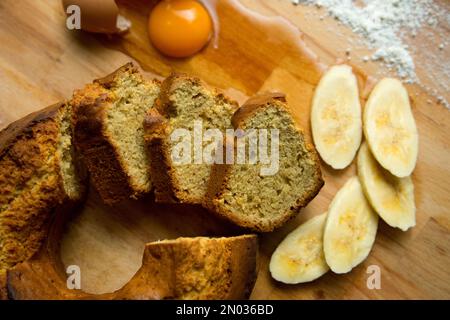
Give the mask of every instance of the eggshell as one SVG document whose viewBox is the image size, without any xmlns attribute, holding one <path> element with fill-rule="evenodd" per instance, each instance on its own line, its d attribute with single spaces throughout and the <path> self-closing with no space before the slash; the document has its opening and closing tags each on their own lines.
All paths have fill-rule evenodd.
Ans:
<svg viewBox="0 0 450 320">
<path fill-rule="evenodd" d="M 62 0 L 65 11 L 69 5 L 76 5 L 80 7 L 81 15 L 81 29 L 86 31 L 98 33 L 106 33 L 110 34 L 123 32 L 128 30 L 131 24 L 130 22 L 123 17 L 119 15 L 119 10 L 114 0 Z"/>
</svg>

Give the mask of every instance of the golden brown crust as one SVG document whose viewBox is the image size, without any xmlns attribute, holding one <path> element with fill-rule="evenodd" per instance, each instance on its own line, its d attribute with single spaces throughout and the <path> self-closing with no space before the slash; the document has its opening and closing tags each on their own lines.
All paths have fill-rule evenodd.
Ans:
<svg viewBox="0 0 450 320">
<path fill-rule="evenodd" d="M 285 103 L 286 99 L 285 94 L 277 92 L 268 92 L 264 93 L 260 93 L 248 99 L 234 114 L 232 118 L 232 124 L 235 129 L 239 127 L 242 122 L 249 118 L 261 108 L 261 107 L 266 105 L 274 100 L 277 100 Z"/>
<path fill-rule="evenodd" d="M 59 109 L 64 104 L 56 104 L 37 112 L 33 113 L 20 120 L 16 121 L 0 132 L 1 151 L 0 162 L 0 270 L 7 268 L 30 257 L 39 247 L 46 233 L 46 227 L 50 217 L 49 209 L 57 203 L 62 202 L 65 196 L 56 161 L 47 162 L 49 156 L 55 154 L 59 131 L 59 127 L 56 119 Z M 38 177 L 48 173 L 40 179 Z"/>
<path fill-rule="evenodd" d="M 59 108 L 65 104 L 60 102 L 30 114 L 10 124 L 5 128 L 0 131 L 0 158 L 13 146 L 16 141 L 25 136 L 32 134 L 32 129 L 35 125 L 39 123 L 55 117 Z"/>
<path fill-rule="evenodd" d="M 81 155 L 92 177 L 92 180 L 97 190 L 106 204 L 113 204 L 137 195 L 131 184 L 124 168 L 119 159 L 120 158 L 108 135 L 105 132 L 105 124 L 106 110 L 111 103 L 113 103 L 113 98 L 109 90 L 113 85 L 115 80 L 120 74 L 128 72 L 138 72 L 136 67 L 129 63 L 103 78 L 95 80 L 93 84 L 87 85 L 84 89 L 75 91 L 71 103 L 73 110 L 74 142 L 77 149 Z"/>
<path fill-rule="evenodd" d="M 207 196 L 204 202 L 204 206 L 213 212 L 242 227 L 250 229 L 257 232 L 270 232 L 279 227 L 291 219 L 318 194 L 324 183 L 321 172 L 320 163 L 318 156 L 313 146 L 305 141 L 305 146 L 314 162 L 314 169 L 316 180 L 313 190 L 304 197 L 297 199 L 296 203 L 284 214 L 280 215 L 278 219 L 273 221 L 269 224 L 262 225 L 256 224 L 252 221 L 247 220 L 219 205 L 219 199 L 222 197 L 225 187 L 228 183 L 231 165 L 223 164 L 215 164 L 212 171 L 211 178 L 209 183 Z M 280 106 L 289 112 L 289 110 L 283 106 L 286 101 L 283 93 L 265 93 L 252 97 L 242 106 L 235 113 L 232 118 L 232 122 L 235 129 L 241 128 L 245 121 L 250 118 L 258 111 L 277 101 L 283 102 Z M 296 129 L 303 134 L 303 130 L 296 124 Z"/>
<path fill-rule="evenodd" d="M 60 117 L 66 109 L 65 103 L 58 103 L 42 110 L 31 114 L 11 124 L 0 132 L 0 261 L 0 288 L 2 280 L 4 280 L 4 270 L 31 257 L 34 253 L 38 251 L 46 237 L 52 213 L 55 207 L 69 198 L 65 191 L 61 174 L 60 159 L 56 156 L 60 134 Z M 5 292 L 1 290 L 0 296 Z"/>
</svg>

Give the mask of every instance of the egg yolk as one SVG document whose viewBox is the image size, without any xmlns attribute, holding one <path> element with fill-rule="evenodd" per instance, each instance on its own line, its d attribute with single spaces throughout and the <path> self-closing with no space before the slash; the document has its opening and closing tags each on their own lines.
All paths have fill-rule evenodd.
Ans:
<svg viewBox="0 0 450 320">
<path fill-rule="evenodd" d="M 212 23 L 209 14 L 202 4 L 194 0 L 163 0 L 156 5 L 152 11 L 149 18 L 149 34 L 152 44 L 165 55 L 173 57 L 185 57 L 190 56 L 201 50 L 210 39 L 212 28 Z"/>
</svg>

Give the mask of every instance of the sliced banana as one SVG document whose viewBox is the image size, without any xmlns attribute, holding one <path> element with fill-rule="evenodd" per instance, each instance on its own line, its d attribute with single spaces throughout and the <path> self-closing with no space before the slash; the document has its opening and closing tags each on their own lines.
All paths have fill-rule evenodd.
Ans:
<svg viewBox="0 0 450 320">
<path fill-rule="evenodd" d="M 380 164 L 394 175 L 398 177 L 405 177 L 410 175 L 414 169 L 416 164 L 418 152 L 418 134 L 415 121 L 411 110 L 408 93 L 406 89 L 399 80 L 388 78 L 383 78 L 375 87 L 371 93 L 365 107 L 364 118 L 364 132 L 370 148 L 374 156 Z"/>
<path fill-rule="evenodd" d="M 326 216 L 326 212 L 309 220 L 290 233 L 279 245 L 272 256 L 269 267 L 272 277 L 277 280 L 284 283 L 293 284 L 309 282 L 314 280 L 326 273 L 329 269 L 324 257 L 322 240 Z"/>
<path fill-rule="evenodd" d="M 321 79 L 316 89 L 313 100 L 311 114 L 311 122 L 313 139 L 316 147 L 322 159 L 328 164 L 335 169 L 342 169 L 348 166 L 352 161 L 360 145 L 362 137 L 362 131 L 361 108 L 358 90 L 357 80 L 350 66 L 344 65 L 339 65 L 330 68 Z"/>
<path fill-rule="evenodd" d="M 371 153 L 366 143 L 363 143 L 358 154 L 357 161 L 358 173 L 364 192 L 372 206 L 382 219 L 391 226 L 399 228 L 404 231 L 415 225 L 415 216 L 414 187 L 411 177 L 399 178 L 395 176 L 380 166 Z"/>
<path fill-rule="evenodd" d="M 365 197 L 360 183 L 357 177 L 352 177 L 337 193 L 329 206 L 327 218 L 324 231 L 324 251 L 326 262 L 334 273 L 346 273 L 363 261 L 368 255 L 373 245 L 376 235 L 378 223 L 378 216 L 373 210 Z"/>
</svg>

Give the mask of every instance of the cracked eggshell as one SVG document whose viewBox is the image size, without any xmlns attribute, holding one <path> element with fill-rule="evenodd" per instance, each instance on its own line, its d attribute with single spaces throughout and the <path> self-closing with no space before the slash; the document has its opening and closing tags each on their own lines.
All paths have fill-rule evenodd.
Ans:
<svg viewBox="0 0 450 320">
<path fill-rule="evenodd" d="M 75 5 L 79 6 L 81 13 L 81 29 L 89 32 L 113 34 L 126 32 L 131 27 L 131 23 L 119 14 L 119 9 L 114 0 L 62 0 L 65 12 L 70 5 Z"/>
</svg>

